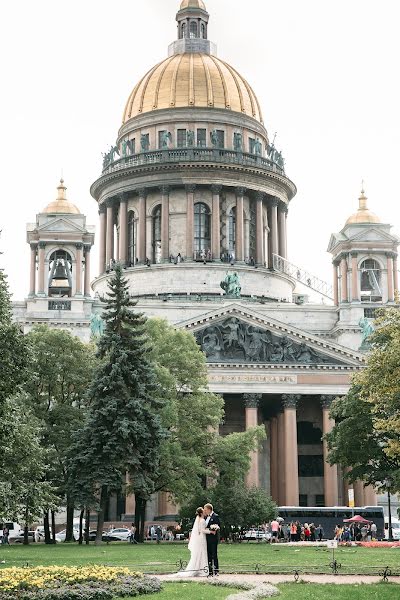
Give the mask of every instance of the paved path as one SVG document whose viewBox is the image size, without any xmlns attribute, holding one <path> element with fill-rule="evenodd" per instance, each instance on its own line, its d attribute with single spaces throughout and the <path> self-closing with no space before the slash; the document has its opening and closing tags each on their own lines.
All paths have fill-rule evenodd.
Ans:
<svg viewBox="0 0 400 600">
<path fill-rule="evenodd" d="M 301 575 L 300 579 L 307 582 L 321 584 L 333 583 L 334 584 L 373 584 L 382 581 L 382 578 L 378 576 L 352 575 Z M 294 580 L 294 575 L 273 575 L 234 574 L 236 575 L 220 575 L 218 579 L 224 582 L 235 582 L 255 584 L 262 583 L 267 583 L 276 584 L 288 582 L 293 584 Z M 170 575 L 162 575 L 157 577 L 163 581 L 172 581 L 175 579 Z M 207 582 L 205 578 L 188 578 L 184 581 L 188 581 Z M 389 582 L 400 584 L 400 577 L 390 577 Z"/>
</svg>

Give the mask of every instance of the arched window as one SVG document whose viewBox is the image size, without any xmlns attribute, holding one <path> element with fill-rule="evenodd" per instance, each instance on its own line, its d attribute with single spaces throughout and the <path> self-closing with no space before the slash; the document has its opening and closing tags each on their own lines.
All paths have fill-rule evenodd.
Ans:
<svg viewBox="0 0 400 600">
<path fill-rule="evenodd" d="M 229 253 L 234 260 L 235 257 L 236 235 L 236 207 L 233 207 L 230 212 L 229 215 Z"/>
<path fill-rule="evenodd" d="M 136 263 L 136 228 L 135 215 L 133 211 L 129 211 L 128 216 L 128 266 L 134 266 Z"/>
<path fill-rule="evenodd" d="M 181 39 L 187 38 L 186 37 L 187 27 L 186 23 L 182 23 L 181 28 Z"/>
<path fill-rule="evenodd" d="M 202 39 L 206 39 L 206 27 L 204 23 L 202 23 L 201 26 L 201 37 Z"/>
<path fill-rule="evenodd" d="M 158 204 L 153 211 L 152 222 L 153 249 L 153 263 L 157 264 L 161 263 L 161 222 L 162 206 Z"/>
<path fill-rule="evenodd" d="M 51 254 L 49 261 L 49 296 L 58 297 L 70 297 L 72 294 L 72 259 L 70 254 L 63 250 L 57 250 Z"/>
<path fill-rule="evenodd" d="M 190 39 L 194 39 L 198 37 L 198 26 L 196 22 L 195 21 L 191 21 L 190 26 Z"/>
<path fill-rule="evenodd" d="M 381 288 L 382 278 L 381 269 L 379 263 L 373 259 L 365 259 L 360 266 L 360 277 L 361 301 L 381 302 L 382 298 L 382 292 Z"/>
<path fill-rule="evenodd" d="M 204 203 L 196 203 L 194 207 L 194 244 L 195 258 L 205 259 L 210 255 L 211 241 L 211 216 L 209 207 Z"/>
</svg>

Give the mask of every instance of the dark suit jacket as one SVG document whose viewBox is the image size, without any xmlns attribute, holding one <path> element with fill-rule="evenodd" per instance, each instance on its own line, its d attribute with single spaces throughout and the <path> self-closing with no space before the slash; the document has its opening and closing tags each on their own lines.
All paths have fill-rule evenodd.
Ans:
<svg viewBox="0 0 400 600">
<path fill-rule="evenodd" d="M 207 544 L 218 544 L 220 535 L 220 531 L 218 530 L 216 534 L 207 534 L 206 538 L 207 540 Z M 214 512 L 213 512 L 208 522 L 207 529 L 211 529 L 210 528 L 211 525 L 216 525 L 221 526 L 219 516 Z"/>
</svg>

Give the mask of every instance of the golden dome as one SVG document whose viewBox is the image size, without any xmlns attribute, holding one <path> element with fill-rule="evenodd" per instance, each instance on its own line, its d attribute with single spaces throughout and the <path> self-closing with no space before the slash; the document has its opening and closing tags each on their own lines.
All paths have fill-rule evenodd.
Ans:
<svg viewBox="0 0 400 600">
<path fill-rule="evenodd" d="M 354 224 L 377 223 L 381 222 L 378 216 L 373 213 L 368 209 L 367 202 L 367 198 L 365 195 L 364 189 L 362 189 L 361 194 L 359 198 L 359 207 L 356 213 L 355 213 L 348 218 L 345 225 Z"/>
<path fill-rule="evenodd" d="M 161 62 L 148 72 L 133 90 L 126 105 L 123 117 L 123 123 L 136 116 L 156 110 L 162 109 L 184 107 L 193 107 L 200 108 L 207 107 L 232 110 L 250 116 L 263 123 L 262 114 L 258 100 L 249 84 L 238 72 L 225 62 L 212 55 L 200 53 L 175 54 Z M 183 0 L 184 3 L 191 0 Z"/>
<path fill-rule="evenodd" d="M 187 8 L 199 8 L 203 10 L 206 10 L 206 6 L 202 0 L 182 0 L 180 7 L 180 10 L 183 10 Z"/>
<path fill-rule="evenodd" d="M 64 181 L 61 177 L 59 186 L 57 188 L 58 192 L 58 196 L 56 200 L 50 203 L 43 209 L 42 213 L 49 214 L 81 214 L 77 206 L 72 203 L 66 198 L 65 193 L 67 189 L 64 184 Z"/>
</svg>

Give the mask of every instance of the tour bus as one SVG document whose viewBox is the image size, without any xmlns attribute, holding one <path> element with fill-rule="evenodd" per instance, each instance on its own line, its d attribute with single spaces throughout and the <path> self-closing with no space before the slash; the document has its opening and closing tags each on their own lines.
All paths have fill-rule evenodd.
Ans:
<svg viewBox="0 0 400 600">
<path fill-rule="evenodd" d="M 310 507 L 288 506 L 282 506 L 278 508 L 279 517 L 283 518 L 286 525 L 297 521 L 302 524 L 307 523 L 314 523 L 315 526 L 321 525 L 324 531 L 324 539 L 332 539 L 334 536 L 335 525 L 343 525 L 343 521 L 356 515 L 360 515 L 367 520 L 375 523 L 377 527 L 377 539 L 384 539 L 385 535 L 385 524 L 383 507 L 375 506 L 353 507 L 355 508 L 346 507 Z"/>
<path fill-rule="evenodd" d="M 397 518 L 392 518 L 392 534 L 393 540 L 400 541 L 400 522 Z M 389 536 L 389 521 L 387 516 L 385 516 L 385 536 L 388 540 Z"/>
<path fill-rule="evenodd" d="M 0 540 L 2 540 L 3 536 L 3 528 L 6 527 L 9 529 L 9 539 L 10 541 L 18 537 L 23 533 L 23 528 L 17 523 L 9 522 L 3 521 L 5 522 L 0 522 Z"/>
</svg>

